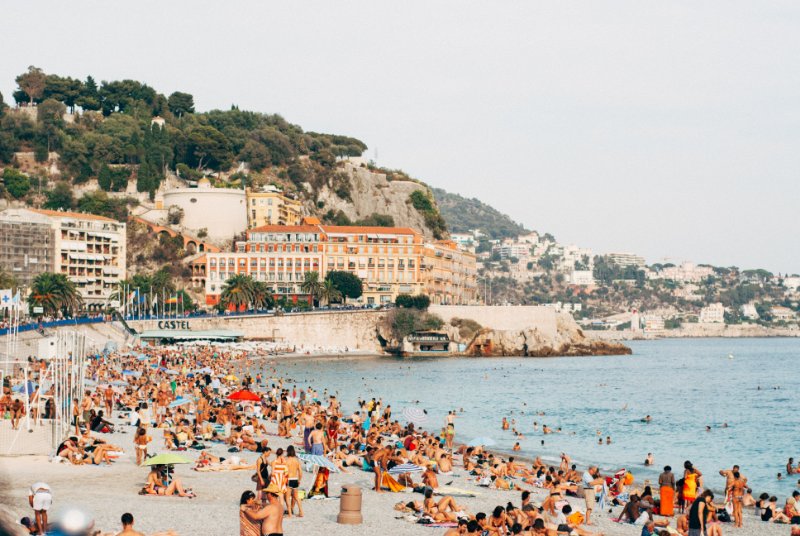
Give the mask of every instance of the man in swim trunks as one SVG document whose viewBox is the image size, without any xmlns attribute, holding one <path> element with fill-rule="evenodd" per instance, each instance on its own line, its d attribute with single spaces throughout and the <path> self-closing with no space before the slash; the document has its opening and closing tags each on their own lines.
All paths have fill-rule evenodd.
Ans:
<svg viewBox="0 0 800 536">
<path fill-rule="evenodd" d="M 318 455 L 324 455 L 324 435 L 322 423 L 316 423 L 314 430 L 309 436 L 309 440 L 311 447 L 311 454 Z"/>
<path fill-rule="evenodd" d="M 301 418 L 304 428 L 303 446 L 306 452 L 311 452 L 311 444 L 309 438 L 314 429 L 314 418 L 311 412 L 311 406 L 306 406 L 304 410 Z"/>
<path fill-rule="evenodd" d="M 123 530 L 115 536 L 145 536 L 144 534 L 133 529 L 134 519 L 131 513 L 124 513 L 121 518 L 121 522 Z"/>
<path fill-rule="evenodd" d="M 36 482 L 31 486 L 29 496 L 29 505 L 33 508 L 35 515 L 35 522 L 38 533 L 43 534 L 47 533 L 48 518 L 47 513 L 52 504 L 52 499 L 51 488 L 45 482 Z"/>
</svg>

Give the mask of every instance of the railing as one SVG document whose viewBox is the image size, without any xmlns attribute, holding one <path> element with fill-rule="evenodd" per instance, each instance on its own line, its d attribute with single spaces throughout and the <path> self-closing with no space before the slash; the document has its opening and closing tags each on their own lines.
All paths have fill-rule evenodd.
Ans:
<svg viewBox="0 0 800 536">
<path fill-rule="evenodd" d="M 102 317 L 83 317 L 85 318 L 66 319 L 48 322 L 35 322 L 19 325 L 17 329 L 18 332 L 24 332 L 57 327 L 90 324 L 101 323 L 106 320 Z M 0 331 L 0 336 L 8 335 L 10 331 L 10 328 L 2 328 Z"/>
</svg>

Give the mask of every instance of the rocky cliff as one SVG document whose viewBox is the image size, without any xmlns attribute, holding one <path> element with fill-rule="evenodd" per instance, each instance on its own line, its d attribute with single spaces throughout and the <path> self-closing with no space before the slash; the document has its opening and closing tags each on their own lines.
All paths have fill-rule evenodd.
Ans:
<svg viewBox="0 0 800 536">
<path fill-rule="evenodd" d="M 423 191 L 433 199 L 432 194 L 426 185 L 410 180 L 389 180 L 386 174 L 367 168 L 362 159 L 356 158 L 340 163 L 339 169 L 348 181 L 343 190 L 339 181 L 321 185 L 315 202 L 309 199 L 306 208 L 311 213 L 324 213 L 330 211 L 340 211 L 352 221 L 362 220 L 377 214 L 391 217 L 396 227 L 409 227 L 422 231 L 426 238 L 434 238 L 435 233 L 426 222 L 425 215 L 414 207 L 410 200 L 411 195 L 417 190 Z"/>
</svg>

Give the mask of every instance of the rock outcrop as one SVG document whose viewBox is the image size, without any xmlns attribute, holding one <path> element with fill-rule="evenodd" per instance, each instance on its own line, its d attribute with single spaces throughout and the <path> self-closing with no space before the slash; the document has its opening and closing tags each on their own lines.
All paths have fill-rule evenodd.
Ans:
<svg viewBox="0 0 800 536">
<path fill-rule="evenodd" d="M 630 348 L 618 342 L 600 340 L 587 337 L 570 316 L 559 313 L 556 318 L 556 335 L 543 333 L 537 326 L 519 330 L 482 329 L 470 342 L 466 353 L 475 356 L 519 356 L 542 357 L 565 356 L 616 355 L 627 355 L 632 353 Z"/>
</svg>

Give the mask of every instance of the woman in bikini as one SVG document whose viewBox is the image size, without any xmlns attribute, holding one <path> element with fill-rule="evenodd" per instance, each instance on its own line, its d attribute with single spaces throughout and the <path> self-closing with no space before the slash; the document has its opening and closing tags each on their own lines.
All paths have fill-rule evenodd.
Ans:
<svg viewBox="0 0 800 536">
<path fill-rule="evenodd" d="M 167 496 L 178 495 L 176 496 L 192 498 L 196 496 L 189 490 L 184 489 L 180 480 L 175 476 L 168 486 L 163 479 L 162 466 L 153 466 L 148 476 L 146 487 L 143 490 L 144 494 Z"/>
<path fill-rule="evenodd" d="M 152 438 L 146 434 L 146 428 L 140 427 L 137 430 L 134 440 L 136 452 L 136 464 L 141 466 L 147 457 L 147 447 Z"/>
</svg>

